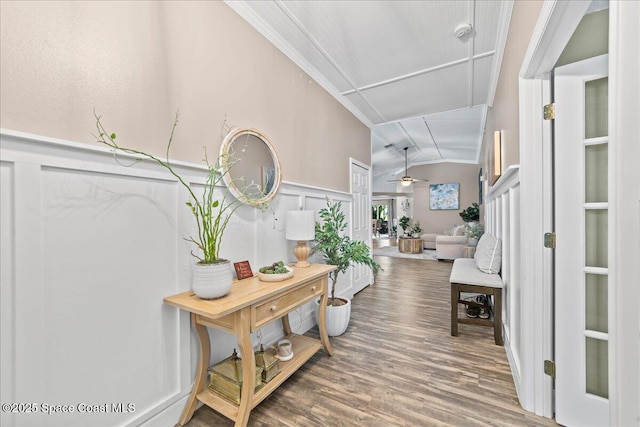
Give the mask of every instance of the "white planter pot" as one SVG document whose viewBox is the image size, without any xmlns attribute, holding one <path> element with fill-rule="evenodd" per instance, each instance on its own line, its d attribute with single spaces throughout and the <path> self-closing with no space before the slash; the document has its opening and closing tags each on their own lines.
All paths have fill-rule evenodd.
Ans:
<svg viewBox="0 0 640 427">
<path fill-rule="evenodd" d="M 476 238 L 470 238 L 472 237 L 468 238 L 468 246 L 474 247 L 477 246 L 478 242 L 478 239 Z"/>
<path fill-rule="evenodd" d="M 342 335 L 346 330 L 350 322 L 351 306 L 351 301 L 344 298 L 339 298 L 347 302 L 345 305 L 339 306 L 327 306 L 326 317 L 326 324 L 327 334 L 332 337 Z M 316 300 L 315 304 L 316 322 L 318 322 L 319 304 L 319 300 Z"/>
<path fill-rule="evenodd" d="M 195 264 L 192 286 L 192 290 L 199 298 L 206 299 L 213 299 L 223 297 L 230 291 L 233 281 L 233 277 L 229 260 L 220 260 L 220 262 L 213 264 Z"/>
</svg>

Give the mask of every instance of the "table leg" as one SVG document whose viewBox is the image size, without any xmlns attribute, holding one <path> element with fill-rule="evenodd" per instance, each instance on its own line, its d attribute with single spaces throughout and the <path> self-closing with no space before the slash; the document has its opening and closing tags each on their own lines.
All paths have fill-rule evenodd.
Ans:
<svg viewBox="0 0 640 427">
<path fill-rule="evenodd" d="M 198 361 L 198 365 L 195 379 L 191 393 L 178 423 L 179 426 L 182 426 L 188 422 L 192 417 L 198 403 L 197 396 L 206 386 L 206 380 L 208 369 L 208 364 L 210 360 L 210 341 L 207 328 L 197 322 L 197 315 L 193 313 L 191 315 L 192 324 L 196 332 L 199 339 L 200 348 Z"/>
<path fill-rule="evenodd" d="M 326 312 L 328 296 L 327 295 L 327 279 L 325 275 L 324 281 L 325 281 L 324 285 L 325 291 L 322 295 L 320 302 L 319 308 L 318 319 L 318 327 L 321 341 L 325 351 L 329 356 L 333 356 L 333 350 L 327 334 L 326 327 Z"/>
<path fill-rule="evenodd" d="M 458 336 L 458 302 L 460 297 L 460 293 L 457 284 L 451 283 L 451 305 L 450 309 L 451 317 L 451 322 L 450 326 L 451 330 L 451 336 Z"/>
<path fill-rule="evenodd" d="M 243 380 L 241 392 L 241 399 L 235 426 L 238 427 L 245 427 L 248 422 L 252 405 L 255 386 L 255 357 L 252 345 L 250 333 L 250 308 L 246 307 L 235 314 L 235 329 L 237 333 L 238 344 L 242 361 L 242 366 Z"/>
<path fill-rule="evenodd" d="M 292 334 L 292 330 L 290 325 L 289 316 L 288 314 L 285 314 L 281 319 L 285 336 L 288 336 Z"/>
</svg>

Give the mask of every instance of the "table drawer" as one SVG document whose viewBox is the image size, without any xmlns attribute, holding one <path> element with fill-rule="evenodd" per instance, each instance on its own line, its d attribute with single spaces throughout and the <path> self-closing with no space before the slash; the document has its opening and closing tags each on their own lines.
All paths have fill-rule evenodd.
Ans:
<svg viewBox="0 0 640 427">
<path fill-rule="evenodd" d="M 282 295 L 277 296 L 252 306 L 252 329 L 258 328 L 264 324 L 280 317 L 296 307 L 310 300 L 315 296 L 322 294 L 322 280 L 314 280 L 314 281 L 306 283 Z"/>
</svg>

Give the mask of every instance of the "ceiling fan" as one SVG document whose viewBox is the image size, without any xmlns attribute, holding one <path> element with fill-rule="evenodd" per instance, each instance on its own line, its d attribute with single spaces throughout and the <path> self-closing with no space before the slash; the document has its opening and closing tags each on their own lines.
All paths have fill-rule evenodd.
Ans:
<svg viewBox="0 0 640 427">
<path fill-rule="evenodd" d="M 401 182 L 402 187 L 403 186 L 408 186 L 415 182 L 421 181 L 425 182 L 429 180 L 423 179 L 418 179 L 408 176 L 407 155 L 407 151 L 409 147 L 404 147 L 405 155 L 405 175 L 400 179 L 387 181 L 390 182 Z"/>
</svg>

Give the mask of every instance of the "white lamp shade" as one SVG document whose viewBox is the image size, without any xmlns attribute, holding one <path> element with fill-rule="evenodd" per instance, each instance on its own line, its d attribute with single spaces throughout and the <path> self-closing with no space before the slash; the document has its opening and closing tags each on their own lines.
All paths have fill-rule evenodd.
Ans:
<svg viewBox="0 0 640 427">
<path fill-rule="evenodd" d="M 286 214 L 286 240 L 303 241 L 313 240 L 315 237 L 315 218 L 314 211 L 310 211 L 288 211 Z"/>
</svg>

